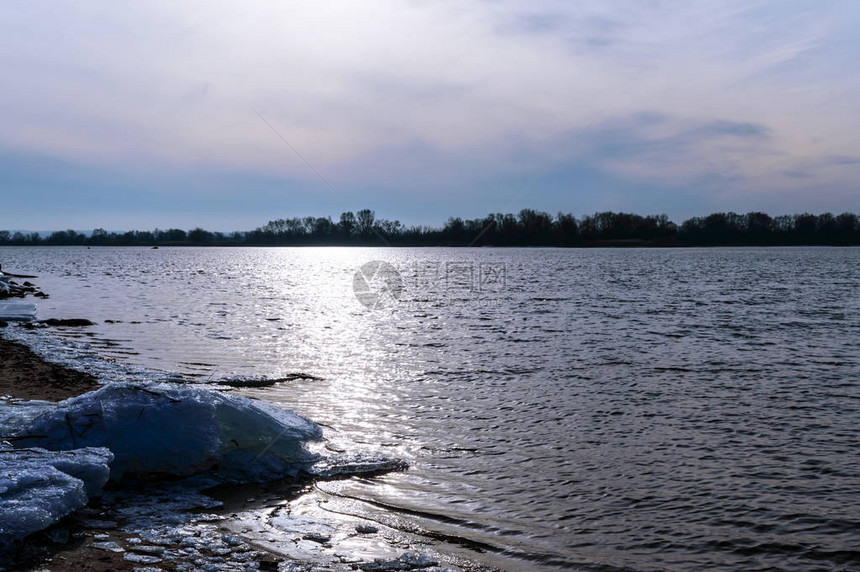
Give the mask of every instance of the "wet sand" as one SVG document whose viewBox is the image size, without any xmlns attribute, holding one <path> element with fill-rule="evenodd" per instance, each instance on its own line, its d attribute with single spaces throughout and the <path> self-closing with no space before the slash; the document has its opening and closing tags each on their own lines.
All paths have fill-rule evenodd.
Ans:
<svg viewBox="0 0 860 572">
<path fill-rule="evenodd" d="M 45 361 L 23 345 L 0 337 L 0 396 L 10 396 L 24 400 L 37 400 L 60 401 L 101 387 L 94 376 L 76 371 Z"/>
</svg>

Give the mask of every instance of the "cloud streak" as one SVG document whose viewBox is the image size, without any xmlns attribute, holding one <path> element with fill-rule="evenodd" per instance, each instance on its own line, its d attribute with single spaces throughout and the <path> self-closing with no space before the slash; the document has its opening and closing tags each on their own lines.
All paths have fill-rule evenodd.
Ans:
<svg viewBox="0 0 860 572">
<path fill-rule="evenodd" d="M 469 3 L 455 2 L 259 2 L 237 5 L 90 2 L 72 5 L 37 2 L 0 7 L 1 61 L 13 88 L 0 93 L 0 155 L 48 158 L 76 166 L 96 186 L 120 173 L 134 192 L 117 188 L 110 202 L 121 209 L 123 193 L 148 192 L 154 197 L 201 193 L 191 181 L 207 181 L 214 200 L 232 192 L 271 201 L 270 181 L 281 181 L 285 198 L 301 189 L 318 191 L 315 175 L 279 142 L 253 112 L 256 108 L 327 178 L 342 184 L 350 199 L 408 221 L 425 222 L 426 203 L 441 200 L 438 212 L 476 215 L 498 208 L 523 182 L 544 171 L 570 135 L 601 113 L 599 125 L 550 173 L 545 193 L 533 196 L 534 205 L 583 213 L 609 203 L 685 216 L 713 207 L 740 210 L 765 203 L 766 210 L 857 209 L 852 191 L 859 164 L 831 158 L 856 156 L 858 79 L 845 73 L 860 54 L 850 23 L 858 24 L 858 8 L 849 3 L 703 1 L 693 4 L 675 1 L 578 3 L 501 1 Z M 320 213 L 340 209 L 338 198 L 322 194 L 299 203 Z M 139 224 L 154 223 L 173 207 L 165 198 Z M 14 161 L 4 161 L 2 173 L 26 191 Z M 236 213 L 224 211 L 199 222 L 227 224 Z M 39 187 L 64 184 L 45 175 Z M 585 178 L 601 186 L 586 192 L 581 183 Z M 7 209 L 9 220 L 22 216 Z"/>
</svg>

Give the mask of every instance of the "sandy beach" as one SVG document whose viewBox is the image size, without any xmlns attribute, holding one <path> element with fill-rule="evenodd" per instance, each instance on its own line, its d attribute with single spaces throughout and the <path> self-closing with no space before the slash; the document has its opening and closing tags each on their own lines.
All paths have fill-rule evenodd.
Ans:
<svg viewBox="0 0 860 572">
<path fill-rule="evenodd" d="M 0 396 L 9 396 L 24 400 L 38 400 L 59 401 L 98 388 L 99 384 L 93 376 L 44 361 L 24 345 L 0 337 Z"/>
</svg>

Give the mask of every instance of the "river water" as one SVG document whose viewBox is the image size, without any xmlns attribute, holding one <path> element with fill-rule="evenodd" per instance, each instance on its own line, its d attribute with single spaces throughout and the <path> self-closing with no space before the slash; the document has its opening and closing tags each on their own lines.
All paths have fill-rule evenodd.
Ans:
<svg viewBox="0 0 860 572">
<path fill-rule="evenodd" d="M 109 360 L 204 381 L 230 377 L 314 375 L 243 393 L 292 409 L 324 425 L 335 449 L 373 449 L 409 461 L 408 471 L 321 483 L 319 493 L 350 501 L 350 508 L 459 547 L 474 559 L 508 570 L 845 569 L 860 565 L 860 248 L 621 249 L 125 248 L 6 248 L 0 248 L 4 271 L 39 274 L 38 285 L 52 296 L 39 304 L 39 318 L 90 318 L 97 326 L 48 334 Z"/>
</svg>

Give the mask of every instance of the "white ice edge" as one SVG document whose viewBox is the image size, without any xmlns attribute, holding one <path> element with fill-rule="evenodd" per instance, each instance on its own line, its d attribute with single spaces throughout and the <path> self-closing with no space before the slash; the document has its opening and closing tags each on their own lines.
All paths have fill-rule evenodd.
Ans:
<svg viewBox="0 0 860 572">
<path fill-rule="evenodd" d="M 306 449 L 305 443 L 323 438 L 320 427 L 295 413 L 247 398 L 194 387 L 161 384 L 145 385 L 119 382 L 56 404 L 46 402 L 0 403 L 0 435 L 15 445 L 0 448 L 0 544 L 8 544 L 47 526 L 85 504 L 90 496 L 98 494 L 109 476 L 116 481 L 128 474 L 187 476 L 209 471 L 223 479 L 237 482 L 260 481 L 293 476 L 320 458 Z"/>
<path fill-rule="evenodd" d="M 37 305 L 33 302 L 28 302 L 8 300 L 0 300 L 0 320 L 17 321 L 27 321 L 35 319 Z"/>
<path fill-rule="evenodd" d="M 111 465 L 111 477 L 116 481 L 129 473 L 185 476 L 213 470 L 239 481 L 263 480 L 290 475 L 319 458 L 306 450 L 305 443 L 322 439 L 322 431 L 314 422 L 289 411 L 244 397 L 191 386 L 166 384 L 111 383 L 97 390 L 54 404 L 43 402 L 0 404 L 0 436 L 10 440 L 17 447 L 37 447 L 57 451 L 71 450 L 83 447 L 106 447 L 115 457 Z"/>
<path fill-rule="evenodd" d="M 301 471 L 321 478 L 402 469 L 406 463 L 373 453 L 351 453 L 333 456 L 311 452 L 311 443 L 322 439 L 322 431 L 312 420 L 263 402 L 202 387 L 166 383 L 174 374 L 105 361 L 86 342 L 59 338 L 48 331 L 9 327 L 2 330 L 2 336 L 24 343 L 45 359 L 94 374 L 107 385 L 98 390 L 56 404 L 42 401 L 0 402 L 0 438 L 11 438 L 16 448 L 45 448 L 43 469 L 26 469 L 42 475 L 44 483 L 67 481 L 64 487 L 43 488 L 45 502 L 56 502 L 50 510 L 40 512 L 35 506 L 30 514 L 6 511 L 13 498 L 11 490 L 0 490 L 0 546 L 49 525 L 78 508 L 97 491 L 75 475 L 55 475 L 63 469 L 51 464 L 71 450 L 76 453 L 83 448 L 102 447 L 114 457 L 108 466 L 111 477 L 120 478 L 130 472 L 197 476 L 187 485 L 197 489 L 221 482 L 257 482 L 294 476 Z M 0 469 L 0 477 L 19 471 L 15 460 Z M 29 494 L 37 495 L 36 479 Z"/>
<path fill-rule="evenodd" d="M 153 370 L 142 367 L 119 363 L 102 358 L 89 340 L 62 336 L 48 328 L 27 329 L 11 325 L 0 330 L 0 336 L 25 345 L 43 359 L 74 370 L 89 373 L 103 383 L 129 381 L 144 383 L 166 382 L 175 381 L 182 377 L 175 373 Z"/>
</svg>

